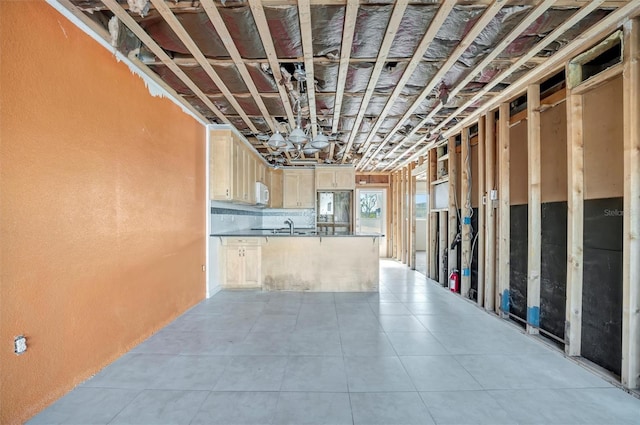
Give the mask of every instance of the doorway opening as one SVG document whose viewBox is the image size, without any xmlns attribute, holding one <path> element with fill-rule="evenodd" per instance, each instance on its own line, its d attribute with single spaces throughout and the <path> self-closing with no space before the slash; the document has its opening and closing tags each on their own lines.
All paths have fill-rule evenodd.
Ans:
<svg viewBox="0 0 640 425">
<path fill-rule="evenodd" d="M 356 233 L 378 233 L 382 235 L 379 242 L 379 256 L 383 258 L 388 257 L 387 248 L 387 240 L 386 236 L 387 230 L 387 225 L 386 221 L 387 217 L 387 189 L 382 188 L 378 189 L 356 189 L 356 196 L 357 201 L 356 212 Z"/>
</svg>

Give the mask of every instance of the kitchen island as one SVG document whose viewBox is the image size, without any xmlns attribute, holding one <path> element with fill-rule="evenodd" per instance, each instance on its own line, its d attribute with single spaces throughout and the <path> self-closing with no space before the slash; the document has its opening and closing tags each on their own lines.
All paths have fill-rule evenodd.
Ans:
<svg viewBox="0 0 640 425">
<path fill-rule="evenodd" d="M 378 292 L 379 286 L 379 234 L 363 234 L 353 233 L 334 235 L 319 233 L 309 229 L 299 229 L 293 234 L 261 229 L 212 234 L 221 244 L 220 266 L 222 287 L 229 289 L 256 288 L 267 290 L 331 292 Z"/>
</svg>

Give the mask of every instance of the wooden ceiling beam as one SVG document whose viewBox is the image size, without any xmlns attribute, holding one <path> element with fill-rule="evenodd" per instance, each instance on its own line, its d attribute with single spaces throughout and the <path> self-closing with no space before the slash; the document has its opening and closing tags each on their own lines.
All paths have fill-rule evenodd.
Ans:
<svg viewBox="0 0 640 425">
<path fill-rule="evenodd" d="M 199 66 L 198 62 L 192 57 L 179 55 L 173 58 L 176 63 L 182 66 Z M 319 57 L 313 57 L 314 64 L 321 65 L 331 65 L 340 64 L 341 58 Z M 348 64 L 358 64 L 367 63 L 374 64 L 378 58 L 354 57 L 349 57 Z M 223 65 L 236 64 L 232 58 L 206 58 L 213 65 Z M 246 64 L 258 64 L 269 63 L 269 58 L 242 58 L 241 60 Z M 279 63 L 288 63 L 292 64 L 304 61 L 304 57 L 289 57 L 287 58 L 278 58 Z M 404 63 L 409 62 L 411 58 L 407 57 L 387 57 L 387 61 L 391 62 Z M 435 64 L 440 64 L 444 61 L 438 60 L 424 61 Z M 495 62 L 511 64 L 513 60 L 500 60 Z M 162 62 L 157 62 L 149 61 L 148 65 L 158 65 Z"/>
<path fill-rule="evenodd" d="M 174 1 L 167 1 L 169 7 L 177 11 L 194 12 L 200 11 L 199 0 L 192 1 L 194 2 Z M 86 6 L 78 7 L 78 9 L 88 13 L 93 13 L 109 9 L 100 3 L 100 0 L 96 0 L 92 3 L 86 2 Z M 332 5 L 346 5 L 349 0 L 310 0 L 311 6 Z M 583 5 L 590 0 L 557 0 L 556 7 L 574 7 Z M 486 6 L 491 4 L 492 0 L 458 0 L 456 4 L 470 6 Z M 296 0 L 263 0 L 263 3 L 268 6 L 276 6 L 297 5 Z M 608 0 L 603 3 L 603 7 L 614 8 L 625 6 L 630 0 Z M 508 3 L 515 6 L 520 5 L 528 6 L 536 4 L 536 0 L 512 0 Z M 424 5 L 425 3 L 417 0 L 408 4 Z M 436 0 L 431 4 L 438 4 L 449 0 Z M 128 5 L 122 4 L 125 10 L 129 9 Z M 368 2 L 362 1 L 363 5 Z M 149 10 L 153 10 L 152 6 Z"/>
<path fill-rule="evenodd" d="M 404 123 L 422 103 L 438 84 L 440 84 L 445 75 L 491 21 L 502 8 L 503 0 L 494 0 L 494 2 L 490 5 L 476 22 L 473 27 L 459 43 L 449 57 L 427 84 L 423 90 L 392 130 L 388 134 L 378 148 L 362 165 L 362 168 L 366 167 L 371 160 L 373 160 L 395 134 L 402 128 Z"/>
<path fill-rule="evenodd" d="M 436 132 L 441 129 L 454 118 L 478 101 L 488 92 L 506 78 L 518 70 L 532 57 L 553 42 L 560 36 L 600 6 L 604 0 L 593 0 L 581 8 L 567 20 L 545 37 L 516 62 L 506 70 L 501 73 L 469 100 L 436 126 L 433 131 Z"/>
<path fill-rule="evenodd" d="M 309 116 L 311 123 L 311 128 L 313 137 L 317 136 L 317 121 L 315 95 L 315 81 L 313 55 L 313 44 L 311 28 L 312 28 L 310 4 L 310 0 L 298 0 L 298 12 L 299 18 L 303 52 L 306 78 L 306 89 L 309 111 Z"/>
<path fill-rule="evenodd" d="M 150 0 L 162 17 L 197 61 L 214 83 L 221 91 L 224 95 L 226 99 L 241 117 L 253 133 L 259 132 L 253 123 L 246 114 L 232 94 L 207 60 L 203 53 L 177 18 L 171 9 L 166 6 L 164 0 Z"/>
<path fill-rule="evenodd" d="M 348 0 L 345 15 L 340 54 L 339 70 L 337 83 L 336 96 L 334 103 L 334 112 L 332 126 L 332 133 L 338 132 L 338 127 L 342 103 L 342 98 L 346 83 L 346 79 L 348 72 L 350 56 L 355 29 L 355 25 L 357 17 L 358 5 L 358 0 Z"/>
<path fill-rule="evenodd" d="M 277 56 L 275 48 L 268 24 L 261 0 L 248 0 L 256 26 L 272 72 L 277 85 L 281 100 L 284 106 L 289 122 L 290 128 L 295 128 L 295 116 L 294 116 L 289 95 L 281 82 L 283 79 L 280 67 L 280 61 Z"/>
<path fill-rule="evenodd" d="M 459 116 L 470 106 L 477 102 L 493 88 L 500 83 L 507 77 L 516 71 L 527 62 L 528 58 L 534 56 L 541 50 L 550 44 L 569 29 L 596 9 L 605 1 L 603 0 L 594 0 L 583 6 L 567 20 L 544 38 L 523 56 L 506 70 L 501 73 L 474 96 L 437 125 L 432 132 L 438 132 L 454 118 Z M 560 52 L 567 52 L 567 46 L 552 56 L 543 65 L 528 73 L 525 77 L 520 79 L 518 83 L 526 81 L 525 85 L 535 82 L 536 75 L 542 75 L 543 72 L 547 72 L 559 60 L 565 61 L 565 55 Z M 517 85 L 513 85 L 495 98 L 490 103 L 494 104 L 505 101 L 505 93 L 513 93 L 513 89 Z M 429 144 L 417 152 L 401 165 L 395 168 L 400 167 L 430 149 L 433 144 Z M 446 131 L 447 135 L 455 134 L 461 127 L 460 122 Z M 479 116 L 479 110 L 465 118 L 462 122 L 469 122 Z M 583 35 L 576 40 L 583 42 L 588 39 Z M 610 18 L 611 14 L 601 21 L 602 22 Z M 488 109 L 487 105 L 483 105 L 482 110 Z M 612 14 L 619 13 L 619 9 Z M 595 25 L 597 28 L 601 23 Z"/>
<path fill-rule="evenodd" d="M 112 13 L 134 33 L 141 41 L 145 45 L 162 61 L 163 65 L 167 66 L 212 112 L 224 123 L 230 123 L 226 117 L 210 100 L 200 89 L 172 60 L 164 51 L 117 2 L 116 0 L 102 0 L 103 4 L 110 9 Z"/>
<path fill-rule="evenodd" d="M 455 96 L 470 82 L 491 63 L 497 58 L 499 54 L 524 32 L 525 30 L 549 8 L 554 5 L 555 0 L 545 0 L 541 2 L 502 40 L 498 44 L 482 61 L 475 66 L 467 76 L 450 91 L 449 96 L 451 99 Z M 435 117 L 438 112 L 445 106 L 440 102 L 421 122 L 417 124 L 407 136 L 407 138 L 411 138 L 431 120 Z M 392 155 L 397 150 L 396 146 L 388 155 Z M 395 161 L 384 168 L 387 169 L 395 163 Z M 397 162 L 402 156 L 396 159 Z"/>
<path fill-rule="evenodd" d="M 378 116 L 367 138 L 360 149 L 360 152 L 367 150 L 377 131 L 381 126 L 396 100 L 398 99 L 405 86 L 410 79 L 414 71 L 421 61 L 429 46 L 444 23 L 449 14 L 455 5 L 455 2 L 445 2 L 439 8 L 413 55 L 411 60 L 406 67 L 400 80 L 389 97 L 382 111 Z M 364 165 L 359 164 L 357 169 L 362 170 Z"/>
<path fill-rule="evenodd" d="M 275 130 L 270 114 L 264 103 L 246 66 L 229 31 L 224 22 L 213 0 L 200 0 L 205 11 L 210 20 L 232 58 L 252 96 L 255 102 L 262 114 L 272 132 Z"/>
<path fill-rule="evenodd" d="M 204 123 L 210 122 L 204 115 L 188 102 L 154 72 L 147 67 L 143 62 L 139 60 L 137 56 L 139 48 L 128 53 L 127 57 L 140 71 L 143 74 L 169 93 L 173 100 L 181 105 L 196 117 Z M 111 36 L 107 30 L 96 21 L 91 18 L 69 0 L 58 0 L 58 3 L 62 6 L 108 44 L 112 44 Z"/>
<path fill-rule="evenodd" d="M 395 37 L 396 33 L 404 15 L 405 10 L 408 4 L 408 0 L 398 0 L 395 4 L 379 52 L 374 68 L 371 75 L 357 116 L 352 130 L 346 146 L 344 150 L 341 162 L 345 164 L 348 155 L 352 147 L 370 100 L 387 59 L 388 53 Z"/>
</svg>

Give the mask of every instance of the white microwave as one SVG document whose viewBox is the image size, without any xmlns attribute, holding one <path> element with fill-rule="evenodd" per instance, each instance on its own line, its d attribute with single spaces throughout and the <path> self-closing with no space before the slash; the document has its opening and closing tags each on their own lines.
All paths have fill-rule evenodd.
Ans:
<svg viewBox="0 0 640 425">
<path fill-rule="evenodd" d="M 269 200 L 269 190 L 267 186 L 261 182 L 256 182 L 255 184 L 256 202 L 257 205 L 267 205 Z"/>
</svg>

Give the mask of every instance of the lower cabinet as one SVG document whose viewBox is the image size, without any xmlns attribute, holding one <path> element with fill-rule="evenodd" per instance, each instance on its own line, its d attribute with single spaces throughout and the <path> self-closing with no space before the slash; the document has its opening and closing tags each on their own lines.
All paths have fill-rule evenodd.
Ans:
<svg viewBox="0 0 640 425">
<path fill-rule="evenodd" d="M 262 284 L 261 277 L 261 247 L 259 238 L 245 238 L 241 239 L 233 238 L 226 238 L 223 240 L 224 250 L 224 268 L 223 287 L 232 289 L 237 288 L 261 288 Z"/>
</svg>

